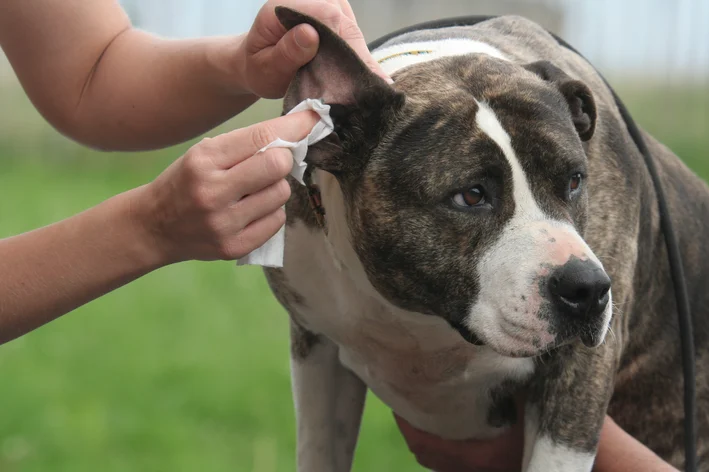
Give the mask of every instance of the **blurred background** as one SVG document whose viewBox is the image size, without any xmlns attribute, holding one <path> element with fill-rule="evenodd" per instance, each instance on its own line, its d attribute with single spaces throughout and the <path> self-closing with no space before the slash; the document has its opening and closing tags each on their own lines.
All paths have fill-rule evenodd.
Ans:
<svg viewBox="0 0 709 472">
<path fill-rule="evenodd" d="M 184 263 L 158 271 L 18 340 L 0 347 L 0 472 L 37 471 L 289 471 L 294 469 L 294 420 L 289 381 L 288 324 L 285 313 L 271 296 L 259 269 L 224 263 Z M 518 13 L 526 16 L 561 35 L 584 54 L 609 78 L 639 123 L 676 152 L 703 178 L 709 178 L 709 0 L 364 0 L 350 0 L 368 41 L 412 23 L 457 15 Z M 30 105 L 4 57 L 0 53 L 0 238 L 27 231 L 69 216 L 122 191 L 150 181 L 192 143 L 156 152 L 131 154 L 97 152 L 80 147 L 55 132 Z M 245 33 L 263 2 L 254 0 L 126 0 L 122 2 L 137 26 L 170 38 Z M 355 471 L 419 470 L 408 452 L 387 408 L 370 395 L 355 461 Z M 279 101 L 264 101 L 208 134 L 212 135 L 279 115 Z"/>
</svg>

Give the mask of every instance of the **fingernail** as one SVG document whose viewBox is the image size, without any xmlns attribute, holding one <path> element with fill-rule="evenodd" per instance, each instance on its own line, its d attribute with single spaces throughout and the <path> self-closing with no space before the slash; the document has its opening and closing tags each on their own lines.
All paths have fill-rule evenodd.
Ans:
<svg viewBox="0 0 709 472">
<path fill-rule="evenodd" d="M 388 77 L 385 79 L 386 81 L 389 85 L 393 85 L 394 84 L 394 80 L 392 78 Z"/>
</svg>

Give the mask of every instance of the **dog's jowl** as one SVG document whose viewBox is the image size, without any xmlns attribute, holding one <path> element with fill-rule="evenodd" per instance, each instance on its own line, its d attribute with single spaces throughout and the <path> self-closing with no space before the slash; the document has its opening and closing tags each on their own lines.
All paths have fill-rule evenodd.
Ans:
<svg viewBox="0 0 709 472">
<path fill-rule="evenodd" d="M 448 439 L 492 438 L 517 421 L 525 422 L 524 471 L 541 472 L 590 472 L 593 464 L 601 426 L 607 412 L 630 433 L 676 467 L 683 466 L 681 373 L 675 308 L 654 193 L 641 156 L 634 147 L 607 87 L 589 64 L 561 46 L 538 25 L 518 17 L 503 17 L 468 27 L 452 27 L 404 34 L 388 41 L 373 54 L 396 82 L 390 86 L 370 71 L 344 42 L 318 22 L 282 7 L 276 11 L 286 28 L 307 21 L 320 32 L 318 56 L 300 71 L 285 97 L 285 112 L 305 98 L 320 98 L 330 104 L 336 132 L 309 149 L 307 159 L 325 211 L 324 226 L 315 219 L 306 188 L 294 183 L 287 213 L 285 268 L 265 270 L 275 294 L 291 315 L 293 388 L 298 428 L 298 470 L 312 472 L 350 470 L 367 388 L 415 427 Z M 699 241 L 709 221 L 709 189 L 667 149 L 646 135 L 666 182 L 684 253 L 693 305 L 698 362 L 706 364 L 709 294 L 701 285 L 709 274 L 708 254 Z M 709 471 L 709 395 L 706 366 L 698 366 L 700 460 L 704 471 Z M 525 418 L 516 418 L 512 398 L 525 391 Z"/>
</svg>

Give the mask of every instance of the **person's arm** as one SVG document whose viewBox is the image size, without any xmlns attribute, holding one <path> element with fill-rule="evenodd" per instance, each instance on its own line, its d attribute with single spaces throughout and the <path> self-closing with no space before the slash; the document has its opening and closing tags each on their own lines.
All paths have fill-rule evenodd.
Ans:
<svg viewBox="0 0 709 472">
<path fill-rule="evenodd" d="M 627 433 L 614 422 L 611 418 L 607 416 L 603 427 L 593 471 L 598 472 L 679 472 L 678 470 L 665 462 L 649 449 Z"/>
<path fill-rule="evenodd" d="M 261 148 L 278 137 L 293 141 L 305 138 L 320 117 L 313 112 L 303 112 L 289 115 L 203 141 L 192 148 L 151 183 L 121 194 L 70 218 L 31 232 L 0 240 L 0 344 L 18 337 L 161 266 L 188 259 L 207 260 L 241 258 L 267 241 L 286 222 L 282 206 L 290 196 L 290 186 L 283 179 L 292 168 L 292 156 L 289 150 L 276 148 L 254 155 Z"/>
<path fill-rule="evenodd" d="M 116 0 L 0 0 L 0 44 L 31 100 L 46 119 L 61 132 L 84 144 L 102 149 L 121 150 L 151 149 L 171 145 L 197 136 L 247 108 L 260 97 L 275 98 L 282 96 L 298 68 L 313 58 L 317 50 L 318 38 L 314 29 L 305 24 L 287 33 L 273 13 L 275 3 L 290 5 L 316 17 L 335 29 L 376 69 L 346 0 L 273 0 L 264 5 L 248 35 L 184 40 L 163 39 L 133 28 L 128 17 Z"/>
<path fill-rule="evenodd" d="M 519 422 L 500 437 L 490 440 L 471 440 L 461 441 L 445 440 L 417 429 L 395 414 L 395 420 L 409 448 L 423 467 L 440 472 L 454 472 L 486 470 L 492 470 L 500 472 L 520 472 L 522 465 L 522 452 L 524 441 L 523 423 Z M 679 472 L 623 430 L 607 416 L 602 429 L 593 472 Z M 518 402 L 518 417 L 523 418 L 523 402 Z"/>
<path fill-rule="evenodd" d="M 117 0 L 0 0 L 0 43 L 27 94 L 43 116 L 61 132 L 85 144 L 98 148 L 134 150 L 165 146 L 197 136 L 252 104 L 257 99 L 236 83 L 233 64 L 234 51 L 240 46 L 241 38 L 216 38 L 192 40 L 165 40 L 134 29 Z"/>
</svg>

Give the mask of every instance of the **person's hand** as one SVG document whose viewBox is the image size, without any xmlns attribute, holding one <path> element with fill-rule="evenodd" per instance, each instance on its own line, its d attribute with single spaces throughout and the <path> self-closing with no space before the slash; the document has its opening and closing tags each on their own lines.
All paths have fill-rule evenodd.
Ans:
<svg viewBox="0 0 709 472">
<path fill-rule="evenodd" d="M 395 420 L 409 448 L 421 465 L 437 472 L 520 472 L 522 467 L 524 440 L 524 409 L 525 397 L 524 393 L 520 393 L 515 398 L 518 422 L 498 437 L 488 440 L 446 440 L 422 431 L 415 428 L 402 418 L 395 414 Z"/>
<path fill-rule="evenodd" d="M 286 6 L 308 15 L 320 21 L 342 37 L 371 69 L 386 80 L 392 81 L 381 69 L 369 51 L 362 33 L 358 26 L 352 9 L 347 0 L 269 0 L 260 10 L 250 30 L 243 41 L 238 59 L 241 71 L 242 84 L 250 93 L 263 98 L 281 98 L 298 69 L 313 59 L 317 51 L 319 39 L 316 30 L 309 25 L 301 24 L 288 32 L 275 15 L 275 6 Z"/>
<path fill-rule="evenodd" d="M 524 440 L 523 421 L 519 421 L 501 436 L 491 440 L 445 440 L 415 428 L 403 419 L 395 415 L 396 422 L 409 448 L 420 464 L 428 469 L 438 472 L 521 472 Z"/>
<path fill-rule="evenodd" d="M 309 111 L 284 116 L 202 141 L 194 146 L 153 181 L 140 189 L 139 200 L 134 206 L 141 225 L 147 229 L 156 250 L 166 264 L 187 260 L 231 260 L 240 258 L 261 246 L 285 224 L 285 214 L 282 208 L 290 196 L 290 186 L 284 178 L 292 170 L 292 153 L 286 148 L 273 148 L 257 154 L 258 150 L 277 138 L 292 141 L 304 139 L 319 119 L 318 115 Z"/>
<path fill-rule="evenodd" d="M 524 422 L 520 421 L 500 437 L 488 441 L 476 440 L 459 441 L 445 440 L 416 429 L 404 420 L 395 415 L 396 421 L 409 447 L 420 464 L 429 469 L 438 472 L 521 472 L 524 442 Z M 598 472 L 679 472 L 675 468 L 664 461 L 649 449 L 618 426 L 610 417 L 606 415 L 602 429 L 593 471 Z M 518 418 L 523 418 L 523 401 L 518 398 Z"/>
</svg>

